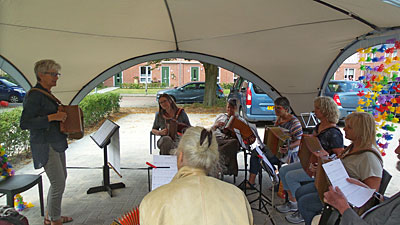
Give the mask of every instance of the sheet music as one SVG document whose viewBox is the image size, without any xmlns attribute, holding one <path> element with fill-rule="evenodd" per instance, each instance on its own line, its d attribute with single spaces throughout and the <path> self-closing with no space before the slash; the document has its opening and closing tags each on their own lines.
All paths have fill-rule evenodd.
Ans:
<svg viewBox="0 0 400 225">
<path fill-rule="evenodd" d="M 110 144 L 108 148 L 107 147 L 108 153 L 108 161 L 111 166 L 117 174 L 121 177 L 122 177 L 121 173 L 120 162 L 120 144 L 119 133 L 119 129 L 117 129 L 111 138 Z"/>
<path fill-rule="evenodd" d="M 259 147 L 258 145 L 255 149 L 256 149 L 257 153 L 261 156 L 262 156 L 263 161 L 264 161 L 269 168 L 272 174 L 275 181 L 278 181 L 279 179 L 276 173 L 275 174 L 275 169 L 273 165 L 270 163 L 268 159 Z"/>
<path fill-rule="evenodd" d="M 161 186 L 170 182 L 177 172 L 178 171 L 177 166 L 177 157 L 173 155 L 154 155 L 153 158 L 153 164 L 157 167 L 170 167 L 168 168 L 153 168 L 152 171 L 152 187 L 151 191 Z"/>
<path fill-rule="evenodd" d="M 235 132 L 239 142 L 244 149 L 247 149 L 247 147 L 243 141 L 240 131 L 241 130 L 239 130 L 235 128 L 234 127 L 234 132 Z"/>
<path fill-rule="evenodd" d="M 256 125 L 251 123 L 248 123 L 248 124 L 256 138 L 257 141 L 254 142 L 252 146 L 259 146 L 261 149 L 265 147 L 265 145 L 259 136 L 258 133 Z"/>
<path fill-rule="evenodd" d="M 347 199 L 349 203 L 357 207 L 361 207 L 370 199 L 373 194 L 375 190 L 373 189 L 368 189 L 355 184 L 350 183 L 345 179 L 349 177 L 347 173 L 341 160 L 339 159 L 323 164 L 322 165 L 333 187 L 339 187 Z"/>
<path fill-rule="evenodd" d="M 95 133 L 91 135 L 91 137 L 96 143 L 99 147 L 103 148 L 106 143 L 106 140 L 107 142 L 109 137 L 117 128 L 118 130 L 119 126 L 113 122 L 109 120 L 105 120 L 105 121 L 101 126 Z"/>
</svg>

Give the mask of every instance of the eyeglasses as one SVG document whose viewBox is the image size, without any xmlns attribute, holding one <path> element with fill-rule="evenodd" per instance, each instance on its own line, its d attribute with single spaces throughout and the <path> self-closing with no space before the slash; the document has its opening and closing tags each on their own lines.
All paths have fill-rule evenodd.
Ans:
<svg viewBox="0 0 400 225">
<path fill-rule="evenodd" d="M 52 77 L 61 76 L 61 73 L 55 72 L 43 72 L 43 74 L 47 74 L 52 76 L 54 76 Z"/>
</svg>

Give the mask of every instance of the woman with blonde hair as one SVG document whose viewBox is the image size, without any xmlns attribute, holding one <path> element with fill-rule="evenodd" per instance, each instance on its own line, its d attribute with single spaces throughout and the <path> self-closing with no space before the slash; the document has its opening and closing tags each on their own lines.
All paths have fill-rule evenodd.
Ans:
<svg viewBox="0 0 400 225">
<path fill-rule="evenodd" d="M 383 169 L 383 162 L 376 143 L 375 119 L 370 113 L 362 112 L 355 112 L 348 115 L 345 120 L 345 137 L 352 142 L 339 156 L 350 178 L 358 180 L 362 182 L 372 189 L 378 190 L 380 186 Z M 307 186 L 305 185 L 298 189 L 295 195 L 299 205 L 299 211 L 304 218 L 307 225 L 311 224 L 313 217 L 321 212 L 323 205 L 314 186 L 312 187 L 314 191 L 306 190 Z M 369 205 L 366 204 L 360 209 L 356 209 L 359 214 L 368 209 Z"/>
<path fill-rule="evenodd" d="M 337 105 L 332 98 L 324 96 L 315 98 L 314 103 L 314 110 L 315 116 L 319 119 L 320 123 L 316 127 L 313 133 L 313 135 L 317 137 L 321 144 L 324 150 L 319 153 L 322 155 L 340 154 L 343 150 L 343 135 L 336 125 L 338 122 L 340 113 L 337 107 Z M 301 183 L 308 182 L 313 182 L 314 178 L 309 176 L 304 170 L 300 162 L 296 162 L 280 168 L 279 173 L 284 188 L 287 192 L 289 201 L 282 205 L 277 206 L 276 210 L 282 213 L 293 212 L 295 213 L 284 216 L 289 222 L 296 223 L 304 222 L 304 220 L 298 210 L 296 199 L 294 195 L 297 189 L 301 188 Z M 316 169 L 316 164 L 310 164 L 310 168 Z"/>
<path fill-rule="evenodd" d="M 162 186 L 154 190 L 145 196 L 140 205 L 140 223 L 144 225 L 153 224 L 174 225 L 193 224 L 219 224 L 246 225 L 253 224 L 253 218 L 250 206 L 244 193 L 234 185 L 219 180 L 213 177 L 207 175 L 213 174 L 217 171 L 219 159 L 218 146 L 214 133 L 202 127 L 192 127 L 187 129 L 180 141 L 179 145 L 176 152 L 177 160 L 178 172 L 170 183 Z"/>
</svg>

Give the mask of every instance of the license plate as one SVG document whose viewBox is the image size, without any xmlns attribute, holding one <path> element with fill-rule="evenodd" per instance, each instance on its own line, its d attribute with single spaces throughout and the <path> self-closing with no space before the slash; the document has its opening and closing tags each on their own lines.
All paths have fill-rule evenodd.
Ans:
<svg viewBox="0 0 400 225">
<path fill-rule="evenodd" d="M 274 106 L 267 106 L 267 110 L 274 110 Z"/>
</svg>

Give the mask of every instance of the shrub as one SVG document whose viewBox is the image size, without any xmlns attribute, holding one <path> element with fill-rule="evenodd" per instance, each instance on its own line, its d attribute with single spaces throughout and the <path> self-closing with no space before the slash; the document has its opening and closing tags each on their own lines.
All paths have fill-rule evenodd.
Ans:
<svg viewBox="0 0 400 225">
<path fill-rule="evenodd" d="M 112 113 L 113 112 L 118 112 L 120 108 L 119 102 L 121 98 L 118 93 L 104 93 L 102 94 L 94 94 L 86 96 L 79 104 L 83 112 L 84 116 L 84 122 L 85 126 L 91 126 L 95 124 Z"/>
<path fill-rule="evenodd" d="M 229 90 L 232 86 L 233 88 L 233 83 L 220 83 L 220 86 L 224 89 L 228 89 Z"/>
<path fill-rule="evenodd" d="M 29 130 L 22 130 L 19 126 L 20 119 L 22 111 L 22 108 L 17 108 L 10 111 L 0 113 L 0 143 L 4 148 L 6 150 L 6 154 L 12 157 L 20 154 L 25 151 L 29 150 Z"/>
</svg>

